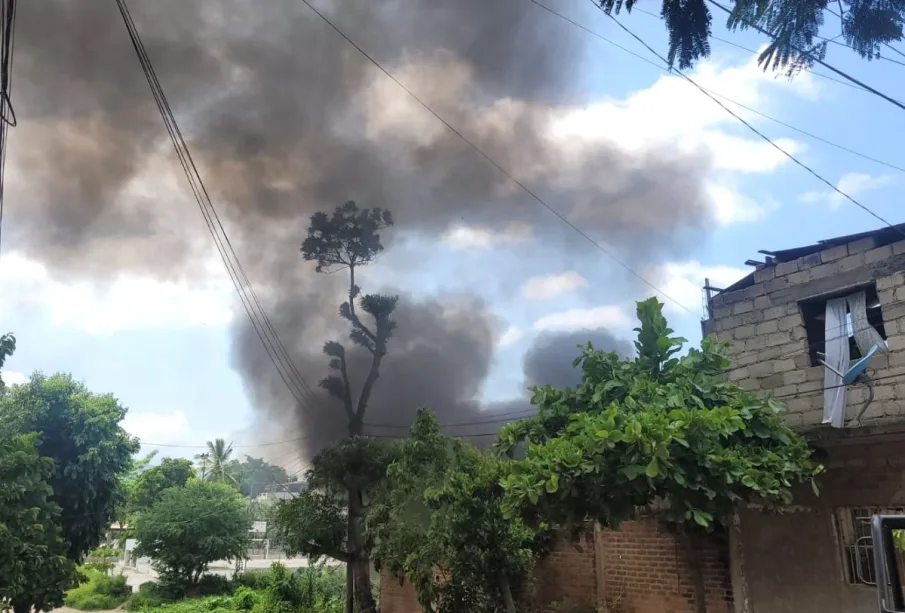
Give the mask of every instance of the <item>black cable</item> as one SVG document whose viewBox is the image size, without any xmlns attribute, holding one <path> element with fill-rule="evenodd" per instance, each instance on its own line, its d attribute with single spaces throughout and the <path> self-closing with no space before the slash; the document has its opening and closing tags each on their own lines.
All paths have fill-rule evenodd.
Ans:
<svg viewBox="0 0 905 613">
<path fill-rule="evenodd" d="M 168 133 L 208 229 L 246 312 L 266 352 L 284 383 L 300 406 L 304 406 L 305 396 L 317 403 L 319 399 L 293 362 L 262 305 L 236 253 L 192 157 L 145 48 L 125 0 L 117 0 L 117 4 Z"/>
<path fill-rule="evenodd" d="M 563 214 L 547 203 L 535 192 L 529 188 L 451 124 L 400 81 L 390 72 L 356 43 L 328 18 L 307 0 L 301 0 L 304 4 L 359 53 L 404 91 L 424 109 L 430 113 L 448 129 L 501 173 L 588 242 L 607 256 L 614 262 L 659 294 L 663 296 L 690 314 L 694 314 L 693 310 L 674 299 L 645 278 L 594 239 L 572 222 Z"/>
<path fill-rule="evenodd" d="M 902 110 L 905 110 L 905 104 L 885 94 L 853 77 L 829 64 L 820 58 L 807 54 L 807 52 L 793 45 L 797 52 L 803 53 L 814 61 L 847 80 L 866 89 L 866 90 L 898 107 Z M 748 20 L 743 20 L 745 24 L 768 36 L 775 41 L 775 36 L 755 23 Z M 730 10 L 715 0 L 707 0 L 707 2 L 716 6 L 728 14 L 733 14 Z M 599 9 L 604 10 L 600 6 L 595 4 Z"/>
<path fill-rule="evenodd" d="M 12 66 L 13 61 L 15 30 L 15 21 L 17 5 L 16 0 L 4 0 L 0 5 L 0 24 L 2 40 L 0 44 L 0 248 L 2 248 L 2 231 L 4 207 L 5 166 L 7 154 L 8 129 L 17 125 L 17 121 L 11 100 Z"/>
<path fill-rule="evenodd" d="M 710 93 L 754 114 L 823 143 L 848 153 L 901 172 L 905 173 L 905 168 L 859 152 L 782 121 L 708 88 L 702 88 Z M 667 66 L 659 64 L 643 56 L 555 10 L 537 0 L 527 0 L 540 8 L 597 38 L 668 74 L 672 72 Z M 849 83 L 842 81 L 817 73 L 811 73 L 817 76 L 823 76 L 847 86 L 862 89 Z M 641 12 L 656 17 L 655 14 L 635 6 L 632 10 Z M 755 51 L 728 41 L 723 41 L 755 54 Z"/>
<path fill-rule="evenodd" d="M 693 85 L 705 95 L 770 145 L 796 164 L 802 168 L 836 192 L 869 214 L 904 236 L 905 231 L 890 222 L 867 207 L 839 188 L 796 157 L 781 147 L 746 120 L 727 107 L 718 99 L 679 69 L 673 68 L 675 73 Z M 641 44 L 662 61 L 668 64 L 666 59 L 620 21 L 597 4 L 595 0 L 591 0 L 592 4 L 613 21 L 620 28 Z"/>
</svg>

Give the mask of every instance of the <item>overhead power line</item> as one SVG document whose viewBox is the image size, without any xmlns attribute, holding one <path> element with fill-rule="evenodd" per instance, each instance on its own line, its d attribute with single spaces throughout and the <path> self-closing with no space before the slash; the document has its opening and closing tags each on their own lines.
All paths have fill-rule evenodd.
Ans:
<svg viewBox="0 0 905 613">
<path fill-rule="evenodd" d="M 15 127 L 17 121 L 11 98 L 12 69 L 14 46 L 17 0 L 3 0 L 0 4 L 0 248 L 2 248 L 2 232 L 4 208 L 5 166 L 9 126 Z"/>
<path fill-rule="evenodd" d="M 292 360 L 264 308 L 234 249 L 193 159 L 145 48 L 125 0 L 117 0 L 118 7 L 166 128 L 209 232 L 221 257 L 235 289 L 261 343 L 284 383 L 301 408 L 318 403 L 318 398 Z"/>
<path fill-rule="evenodd" d="M 307 0 L 301 0 L 304 4 L 351 46 L 405 92 L 425 110 L 432 115 L 461 140 L 528 195 L 615 263 L 653 290 L 690 314 L 694 314 L 693 310 L 674 299 L 643 276 L 572 222 L 562 213 L 550 205 L 526 185 L 445 119 L 398 79 L 393 74 L 355 42 L 326 16 Z"/>
<path fill-rule="evenodd" d="M 887 95 L 872 87 L 821 59 L 807 53 L 807 51 L 793 45 L 797 51 L 806 55 L 822 66 L 826 68 L 845 79 L 859 86 L 896 106 L 902 110 L 905 110 L 905 104 Z M 775 41 L 775 36 L 771 33 L 757 24 L 749 20 L 744 20 L 745 24 L 755 29 Z M 733 13 L 729 9 L 715 0 L 706 0 L 711 4 L 719 8 L 726 13 L 731 15 Z M 602 10 L 604 10 L 599 5 L 595 5 Z M 614 17 L 614 21 L 618 22 Z"/>
<path fill-rule="evenodd" d="M 675 68 L 672 71 L 691 84 L 758 136 L 779 152 L 840 195 L 886 225 L 892 228 L 905 236 L 905 232 L 872 210 L 838 187 L 795 156 L 784 149 L 746 120 L 730 109 L 713 95 L 694 80 L 679 69 Z M 613 21 L 620 28 L 641 44 L 662 61 L 668 64 L 667 60 L 640 37 L 595 2 L 595 0 L 591 0 L 592 4 Z"/>
<path fill-rule="evenodd" d="M 860 152 L 803 129 L 797 127 L 735 100 L 709 88 L 702 88 L 711 94 L 729 102 L 749 112 L 822 143 L 863 159 L 876 163 L 905 174 L 905 167 L 888 162 Z M 593 36 L 654 67 L 668 74 L 672 73 L 671 69 L 664 64 L 660 64 L 645 57 L 542 3 L 537 0 L 527 0 L 542 9 Z M 812 73 L 816 76 L 823 76 L 847 86 L 863 89 L 846 82 L 840 81 L 822 74 Z M 653 13 L 641 9 L 635 5 L 632 11 L 641 11 L 649 15 L 656 17 Z M 755 55 L 757 51 L 738 45 L 734 45 Z"/>
</svg>

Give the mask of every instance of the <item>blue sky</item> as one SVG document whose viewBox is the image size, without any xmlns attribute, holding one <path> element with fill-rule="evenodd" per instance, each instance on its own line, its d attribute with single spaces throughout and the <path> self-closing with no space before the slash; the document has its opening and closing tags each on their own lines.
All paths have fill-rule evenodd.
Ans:
<svg viewBox="0 0 905 613">
<path fill-rule="evenodd" d="M 34 370 L 71 372 L 94 390 L 114 393 L 131 410 L 126 426 L 146 442 L 185 446 L 160 449 L 166 455 L 191 455 L 207 439 L 223 435 L 243 444 L 281 436 L 278 432 L 252 432 L 253 413 L 241 380 L 229 364 L 230 320 L 240 316 L 228 285 L 213 263 L 209 282 L 193 285 L 124 276 L 111 289 L 71 282 L 7 249 L 0 260 L 0 322 L 18 336 L 19 350 L 6 366 L 5 380 L 15 382 Z M 856 206 L 831 195 L 831 189 L 775 151 L 694 88 L 601 41 L 592 40 L 584 75 L 573 93 L 588 105 L 562 117 L 555 127 L 566 138 L 608 138 L 630 150 L 656 147 L 709 152 L 715 163 L 706 185 L 716 213 L 711 227 L 680 260 L 667 260 L 637 272 L 691 311 L 669 305 L 668 312 L 675 329 L 696 343 L 700 339 L 701 286 L 706 276 L 715 284 L 728 284 L 746 272 L 743 262 L 762 249 L 783 248 L 877 227 L 881 223 Z M 538 333 L 604 325 L 627 339 L 631 336 L 633 300 L 645 297 L 645 289 L 613 295 L 606 288 L 626 273 L 592 245 L 572 262 L 537 256 L 531 274 L 488 281 L 487 266 L 504 271 L 520 257 L 511 247 L 531 242 L 530 228 L 451 226 L 440 243 L 432 243 L 429 260 L 393 283 L 421 296 L 445 290 L 470 290 L 484 297 L 501 321 L 502 330 L 485 399 L 504 399 L 520 392 L 522 356 Z M 786 123 L 890 163 L 905 167 L 900 135 L 905 133 L 905 113 L 877 97 L 807 73 L 791 81 L 782 76 L 763 75 L 748 52 L 714 40 L 712 58 L 691 73 L 702 85 Z M 892 223 L 905 221 L 900 195 L 903 173 L 841 151 L 726 103 L 828 180 Z M 905 100 L 905 67 L 892 62 L 863 60 L 844 48 L 830 45 L 827 61 L 896 98 Z M 648 58 L 647 51 L 585 2 L 567 14 L 589 27 Z M 658 19 L 638 12 L 619 19 L 665 54 L 665 31 Z M 717 14 L 713 34 L 754 49 L 764 44 L 757 33 L 726 33 Z M 538 207 L 536 224 L 562 223 Z M 389 271 L 402 252 L 388 255 L 379 265 Z M 291 466 L 297 460 L 289 453 L 271 458 Z M 373 279 L 378 283 L 390 274 L 374 268 Z M 569 27 L 572 36 L 589 36 Z M 15 155 L 15 133 L 9 153 Z M 834 36 L 830 23 L 824 33 Z"/>
</svg>

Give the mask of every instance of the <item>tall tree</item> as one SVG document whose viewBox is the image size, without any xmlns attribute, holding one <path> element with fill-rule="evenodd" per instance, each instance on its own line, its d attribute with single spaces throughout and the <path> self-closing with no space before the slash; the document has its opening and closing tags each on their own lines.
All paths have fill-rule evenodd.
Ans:
<svg viewBox="0 0 905 613">
<path fill-rule="evenodd" d="M 682 69 L 690 67 L 698 60 L 709 56 L 712 18 L 710 4 L 723 14 L 723 7 L 727 9 L 726 27 L 731 30 L 754 28 L 770 36 L 772 41 L 760 55 L 759 61 L 765 69 L 784 69 L 792 73 L 824 59 L 829 42 L 838 42 L 848 46 L 860 56 L 869 59 L 900 53 L 889 45 L 903 39 L 903 25 L 905 21 L 905 3 L 899 1 L 887 2 L 859 2 L 855 0 L 840 0 L 836 5 L 823 0 L 737 0 L 731 3 L 726 0 L 663 0 L 660 11 L 669 32 L 669 65 L 677 64 Z M 619 12 L 623 5 L 630 13 L 635 0 L 593 0 L 607 12 Z M 829 37 L 821 36 L 821 29 L 825 24 L 828 28 L 825 32 Z"/>
<path fill-rule="evenodd" d="M 74 563 L 66 558 L 67 549 L 60 526 L 60 508 L 51 500 L 52 490 L 47 481 L 55 469 L 52 459 L 39 456 L 37 449 L 38 435 L 34 433 L 23 435 L 0 425 L 0 606 L 8 602 L 16 613 L 29 613 L 33 610 L 46 611 L 62 605 L 64 592 L 75 583 Z"/>
<path fill-rule="evenodd" d="M 173 487 L 184 487 L 189 480 L 196 475 L 191 461 L 183 458 L 163 458 L 159 465 L 149 468 L 139 474 L 136 480 L 131 503 L 136 511 L 146 509 L 153 505 L 159 498 L 162 492 Z"/>
<path fill-rule="evenodd" d="M 356 283 L 356 270 L 373 262 L 384 249 L 379 232 L 394 225 L 391 212 L 381 209 L 361 209 L 351 200 L 335 209 L 331 216 L 321 211 L 312 216 L 307 236 L 301 247 L 304 259 L 316 262 L 316 272 L 331 273 L 347 270 L 349 275 L 348 300 L 341 304 L 339 313 L 351 326 L 350 340 L 370 353 L 370 366 L 356 398 L 350 381 L 346 347 L 338 341 L 326 342 L 323 352 L 330 358 L 329 367 L 337 373 L 324 378 L 319 384 L 341 402 L 348 419 L 348 433 L 351 438 L 361 436 L 366 409 L 374 386 L 380 374 L 381 363 L 387 351 L 387 343 L 396 325 L 392 318 L 399 296 L 361 295 L 361 288 Z M 347 568 L 349 589 L 354 589 L 360 613 L 372 613 L 376 608 L 370 585 L 370 562 L 368 548 L 363 536 L 364 508 L 363 487 L 359 476 L 351 472 L 343 480 L 347 484 L 348 500 L 347 514 L 349 557 Z M 373 328 L 360 319 L 356 305 L 373 320 Z"/>
<path fill-rule="evenodd" d="M 53 492 L 52 501 L 61 508 L 60 522 L 64 538 L 68 545 L 67 558 L 79 562 L 87 552 L 96 547 L 115 515 L 117 503 L 121 502 L 121 478 L 131 467 L 132 455 L 138 451 L 139 443 L 120 426 L 127 410 L 111 395 L 94 394 L 69 375 L 57 374 L 47 377 L 37 372 L 26 385 L 16 386 L 0 398 L 0 421 L 22 433 L 37 432 L 39 436 L 38 453 L 54 462 L 48 482 Z"/>
<path fill-rule="evenodd" d="M 254 458 L 247 455 L 245 461 L 238 464 L 239 491 L 245 496 L 254 497 L 263 491 L 269 486 L 287 483 L 289 479 L 287 472 L 283 467 L 267 463 L 261 458 Z"/>
<path fill-rule="evenodd" d="M 635 517 L 643 508 L 686 537 L 691 561 L 696 561 L 700 534 L 726 525 L 738 503 L 757 501 L 788 505 L 793 484 L 811 482 L 821 470 L 804 438 L 790 429 L 779 417 L 782 407 L 775 399 L 763 400 L 723 379 L 728 364 L 726 344 L 711 336 L 703 340 L 700 347 L 678 358 L 684 339 L 673 336 L 662 313 L 662 305 L 654 297 L 638 304 L 638 357 L 626 361 L 616 354 L 597 351 L 589 344 L 574 362 L 582 368 L 582 382 L 575 388 L 535 387 L 532 402 L 539 407 L 535 417 L 503 427 L 497 443 L 502 452 L 513 453 L 517 445 L 527 442 L 524 460 L 512 463 L 510 473 L 503 479 L 507 510 L 531 523 L 540 521 L 555 525 L 578 527 L 593 519 L 610 528 Z M 705 611 L 704 586 L 700 566 L 696 565 L 695 601 L 699 611 Z"/>
<path fill-rule="evenodd" d="M 15 337 L 12 333 L 8 333 L 0 336 L 0 369 L 2 369 L 5 364 L 6 359 L 14 353 L 16 346 L 16 341 Z M 0 394 L 4 391 L 6 386 L 1 377 L 0 378 Z"/>
<path fill-rule="evenodd" d="M 231 463 L 233 450 L 232 443 L 228 443 L 223 439 L 219 438 L 212 441 L 207 441 L 207 452 L 196 456 L 196 459 L 201 459 L 204 463 L 204 467 L 203 472 L 205 480 L 226 483 L 238 484 L 238 481 L 234 465 Z"/>
</svg>

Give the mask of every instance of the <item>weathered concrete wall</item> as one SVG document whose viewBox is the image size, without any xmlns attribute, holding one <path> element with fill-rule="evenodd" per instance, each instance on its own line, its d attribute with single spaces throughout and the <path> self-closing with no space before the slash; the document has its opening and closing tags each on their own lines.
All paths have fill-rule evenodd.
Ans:
<svg viewBox="0 0 905 613">
<path fill-rule="evenodd" d="M 780 513 L 740 510 L 733 556 L 735 566 L 741 570 L 743 586 L 735 585 L 737 595 L 745 594 L 748 608 L 737 609 L 744 613 L 873 613 L 877 610 L 877 597 L 873 586 L 851 585 L 847 580 L 843 562 L 842 545 L 834 514 L 837 509 L 849 507 L 895 508 L 905 506 L 905 457 L 901 452 L 905 435 L 888 435 L 885 441 L 860 433 L 861 442 L 840 434 L 839 438 L 822 442 L 827 472 L 818 480 L 819 497 L 807 486 L 795 494 L 795 506 Z M 854 434 L 858 431 L 849 430 L 845 434 Z"/>
<path fill-rule="evenodd" d="M 732 343 L 732 368 L 728 377 L 745 389 L 771 393 L 781 398 L 787 409 L 786 418 L 791 425 L 802 430 L 812 429 L 822 422 L 824 371 L 822 366 L 810 366 L 805 328 L 799 302 L 875 282 L 881 305 L 889 352 L 871 361 L 876 378 L 905 376 L 905 241 L 875 247 L 874 237 L 869 237 L 791 261 L 766 266 L 755 272 L 754 285 L 740 290 L 719 294 L 712 301 L 713 317 L 705 322 L 704 330 Z M 865 424 L 878 425 L 905 422 L 905 377 L 876 382 L 876 397 L 862 419 Z M 865 392 L 858 388 L 848 393 L 847 417 L 854 418 L 866 398 Z"/>
</svg>

